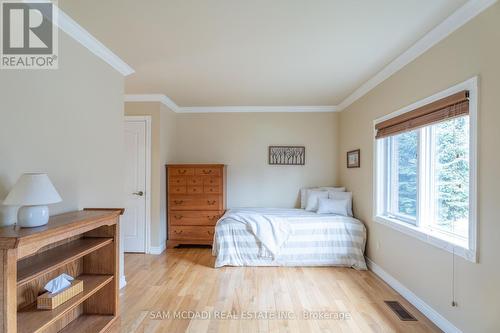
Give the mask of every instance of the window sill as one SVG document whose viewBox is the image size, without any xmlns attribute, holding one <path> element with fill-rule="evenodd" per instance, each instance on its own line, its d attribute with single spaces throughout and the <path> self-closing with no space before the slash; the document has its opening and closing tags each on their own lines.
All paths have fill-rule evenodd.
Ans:
<svg viewBox="0 0 500 333">
<path fill-rule="evenodd" d="M 476 263 L 477 261 L 476 251 L 473 249 L 468 249 L 465 243 L 460 244 L 458 240 L 454 239 L 452 242 L 452 237 L 438 231 L 430 230 L 411 225 L 393 218 L 378 215 L 374 217 L 374 220 L 379 223 L 387 226 L 434 246 L 464 258 L 469 261 Z"/>
</svg>

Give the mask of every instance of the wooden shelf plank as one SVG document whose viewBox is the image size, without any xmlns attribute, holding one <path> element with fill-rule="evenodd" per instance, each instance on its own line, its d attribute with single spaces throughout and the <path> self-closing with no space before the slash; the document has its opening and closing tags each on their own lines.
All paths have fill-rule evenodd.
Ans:
<svg viewBox="0 0 500 333">
<path fill-rule="evenodd" d="M 18 311 L 17 316 L 18 333 L 38 332 L 42 331 L 60 318 L 83 302 L 97 292 L 103 287 L 113 280 L 113 275 L 81 275 L 75 279 L 83 280 L 83 292 L 72 298 L 55 309 L 53 310 L 38 310 L 35 303 L 27 308 Z"/>
<path fill-rule="evenodd" d="M 112 323 L 115 317 L 110 315 L 84 315 L 86 314 L 80 316 L 64 328 L 58 333 L 73 333 L 86 332 L 84 333 L 93 332 L 102 332 L 106 330 Z"/>
<path fill-rule="evenodd" d="M 20 286 L 25 284 L 40 276 L 45 274 L 67 264 L 92 252 L 111 243 L 114 240 L 111 238 L 81 238 L 50 249 L 38 255 L 20 260 L 17 264 L 17 285 Z"/>
</svg>

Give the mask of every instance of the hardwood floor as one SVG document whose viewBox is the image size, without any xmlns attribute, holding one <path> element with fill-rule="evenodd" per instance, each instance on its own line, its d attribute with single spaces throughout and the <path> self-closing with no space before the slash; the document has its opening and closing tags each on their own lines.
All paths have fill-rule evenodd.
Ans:
<svg viewBox="0 0 500 333">
<path fill-rule="evenodd" d="M 295 268 L 271 267 L 226 267 L 219 269 L 213 268 L 214 259 L 209 248 L 187 248 L 183 249 L 170 249 L 161 255 L 125 254 L 125 267 L 127 286 L 120 292 L 120 305 L 121 317 L 110 331 L 117 332 L 313 332 L 438 332 L 441 331 L 412 306 L 371 272 L 342 268 L 323 267 Z M 417 318 L 418 322 L 403 322 L 384 304 L 383 300 L 397 300 Z M 240 319 L 228 318 L 232 315 L 246 316 Z M 305 315 L 317 317 L 309 320 L 304 319 Z M 173 318 L 174 314 L 190 318 Z M 326 319 L 317 316 L 331 316 Z"/>
</svg>

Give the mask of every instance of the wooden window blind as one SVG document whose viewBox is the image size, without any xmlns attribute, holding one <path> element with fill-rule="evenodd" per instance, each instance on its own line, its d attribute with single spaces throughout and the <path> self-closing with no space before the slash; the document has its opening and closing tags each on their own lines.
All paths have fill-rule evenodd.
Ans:
<svg viewBox="0 0 500 333">
<path fill-rule="evenodd" d="M 395 135 L 433 124 L 469 114 L 469 91 L 464 90 L 416 109 L 395 117 L 379 123 L 375 125 L 377 139 Z"/>
</svg>

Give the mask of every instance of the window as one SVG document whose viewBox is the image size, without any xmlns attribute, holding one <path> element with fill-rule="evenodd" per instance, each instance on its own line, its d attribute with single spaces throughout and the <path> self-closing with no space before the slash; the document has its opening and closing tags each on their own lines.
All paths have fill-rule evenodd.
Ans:
<svg viewBox="0 0 500 333">
<path fill-rule="evenodd" d="M 472 80 L 402 110 L 395 115 L 376 122 L 376 146 L 375 220 L 435 245 L 454 252 L 472 261 L 476 261 L 475 175 L 474 133 L 476 104 L 476 81 Z"/>
<path fill-rule="evenodd" d="M 387 138 L 387 163 L 386 175 L 388 182 L 388 200 L 387 215 L 415 225 L 417 217 L 417 208 L 418 164 L 419 131 L 412 131 Z"/>
<path fill-rule="evenodd" d="M 432 214 L 428 218 L 433 223 L 429 226 L 438 230 L 449 233 L 465 241 L 468 237 L 469 189 L 469 116 L 459 118 L 435 125 L 428 128 L 428 133 L 430 149 L 429 153 L 430 157 L 428 170 L 430 179 L 429 188 L 430 197 L 428 211 Z"/>
</svg>

